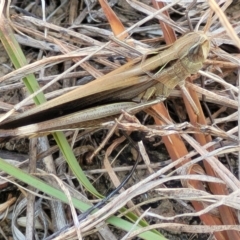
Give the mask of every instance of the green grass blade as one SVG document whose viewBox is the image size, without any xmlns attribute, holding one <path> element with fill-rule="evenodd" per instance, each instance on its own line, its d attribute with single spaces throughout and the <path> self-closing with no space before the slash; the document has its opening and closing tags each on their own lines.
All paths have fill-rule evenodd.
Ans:
<svg viewBox="0 0 240 240">
<path fill-rule="evenodd" d="M 16 69 L 27 65 L 27 61 L 23 53 L 21 48 L 16 40 L 16 39 L 7 20 L 1 15 L 0 22 L 0 38 L 4 47 Z M 76 159 L 63 133 L 59 132 L 57 133 L 53 133 L 54 138 L 70 167 L 73 172 L 80 183 L 90 192 L 94 195 L 98 197 L 102 197 L 98 192 L 93 186 L 83 172 Z M 22 80 L 30 93 L 32 93 L 40 89 L 39 85 L 35 78 L 34 74 L 29 74 Z M 35 104 L 38 105 L 47 101 L 43 93 L 39 93 L 34 99 Z"/>
<path fill-rule="evenodd" d="M 58 132 L 53 134 L 54 138 L 62 152 L 69 165 L 70 168 L 81 184 L 83 184 L 86 189 L 94 195 L 100 198 L 104 198 L 103 197 L 93 186 L 86 177 L 84 173 L 76 159 L 74 154 L 65 137 L 63 133 L 62 132 Z"/>
<path fill-rule="evenodd" d="M 36 177 L 31 175 L 12 165 L 0 158 L 0 169 L 8 174 L 25 183 L 53 197 L 62 201 L 63 202 L 68 204 L 68 200 L 65 194 L 61 191 L 53 187 Z M 117 217 L 111 217 L 107 219 L 108 223 L 124 230 L 127 231 L 131 230 L 133 224 L 125 220 L 121 219 Z M 92 206 L 90 206 L 90 205 L 77 199 L 73 197 L 72 196 L 72 200 L 74 207 L 84 212 L 85 211 Z M 140 236 L 145 239 L 150 239 L 148 240 L 155 239 L 164 240 L 166 239 L 153 232 L 149 231 L 148 232 L 142 233 Z M 139 230 L 139 227 L 134 228 Z"/>
</svg>

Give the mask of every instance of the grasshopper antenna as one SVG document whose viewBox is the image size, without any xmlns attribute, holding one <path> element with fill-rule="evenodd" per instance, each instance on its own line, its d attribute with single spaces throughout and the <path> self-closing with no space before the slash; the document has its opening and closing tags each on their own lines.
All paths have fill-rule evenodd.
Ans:
<svg viewBox="0 0 240 240">
<path fill-rule="evenodd" d="M 205 34 L 208 30 L 209 30 L 212 23 L 213 10 L 210 10 L 209 16 L 207 20 L 206 24 L 203 30 Z"/>
<path fill-rule="evenodd" d="M 194 30 L 195 32 L 199 31 L 200 24 L 206 19 L 207 19 L 207 21 L 203 30 L 205 34 L 208 31 L 212 23 L 213 17 L 212 18 L 213 14 L 213 10 L 209 9 L 210 10 L 206 11 L 198 22 Z"/>
<path fill-rule="evenodd" d="M 193 26 L 189 15 L 189 11 L 196 5 L 197 1 L 198 0 L 194 0 L 194 2 L 193 0 L 191 4 L 190 2 L 190 4 L 186 9 L 186 16 L 191 33 L 193 30 Z"/>
</svg>

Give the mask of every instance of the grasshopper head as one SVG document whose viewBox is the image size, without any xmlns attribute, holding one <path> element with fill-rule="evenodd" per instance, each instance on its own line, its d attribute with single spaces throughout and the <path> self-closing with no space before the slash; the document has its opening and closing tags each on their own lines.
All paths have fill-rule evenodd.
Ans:
<svg viewBox="0 0 240 240">
<path fill-rule="evenodd" d="M 199 35 L 199 41 L 193 44 L 193 46 L 191 46 L 187 54 L 190 61 L 195 62 L 202 61 L 203 63 L 206 59 L 208 55 L 210 48 L 210 43 L 208 39 L 205 34 L 203 35 Z"/>
<path fill-rule="evenodd" d="M 178 56 L 180 59 L 183 58 L 188 55 L 192 55 L 195 56 L 199 54 L 204 60 L 206 59 L 210 49 L 210 43 L 208 37 L 202 32 L 192 32 L 185 35 L 176 42 L 177 45 L 175 47 L 177 51 L 178 49 Z"/>
<path fill-rule="evenodd" d="M 186 40 L 184 47 L 183 46 L 184 51 L 185 52 L 181 51 L 183 53 L 179 57 L 186 70 L 191 74 L 197 73 L 197 71 L 201 69 L 203 65 L 203 64 L 207 57 L 210 49 L 210 42 L 208 38 L 204 33 L 200 32 L 196 32 L 194 33 L 190 33 L 186 35 L 181 39 Z"/>
</svg>

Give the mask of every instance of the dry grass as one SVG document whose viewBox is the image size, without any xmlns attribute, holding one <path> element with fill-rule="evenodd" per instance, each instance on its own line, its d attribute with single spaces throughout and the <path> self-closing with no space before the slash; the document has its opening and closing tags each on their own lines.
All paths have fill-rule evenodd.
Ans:
<svg viewBox="0 0 240 240">
<path fill-rule="evenodd" d="M 221 240 L 240 239 L 239 213 L 239 146 L 238 121 L 239 50 L 240 42 L 238 37 L 239 27 L 238 6 L 228 1 L 223 1 L 220 9 L 214 0 L 189 5 L 185 3 L 166 5 L 153 1 L 120 1 L 109 6 L 105 1 L 96 2 L 62 1 L 61 5 L 56 1 L 45 7 L 43 15 L 41 5 L 24 2 L 3 8 L 4 1 L 0 6 L 7 22 L 15 32 L 15 37 L 20 44 L 28 61 L 27 65 L 14 70 L 7 56 L 3 53 L 1 58 L 0 95 L 1 121 L 18 115 L 16 114 L 33 107 L 33 98 L 42 90 L 49 101 L 95 79 L 103 79 L 106 74 L 129 62 L 128 67 L 141 56 L 149 52 L 153 53 L 167 44 L 171 44 L 183 34 L 191 31 L 207 31 L 207 35 L 211 41 L 211 49 L 203 68 L 195 74 L 185 80 L 185 86 L 198 110 L 197 114 L 185 93 L 178 87 L 172 91 L 165 102 L 153 106 L 138 114 L 137 118 L 125 112 L 113 123 L 100 127 L 82 130 L 64 126 L 64 133 L 75 155 L 97 192 L 94 196 L 94 191 L 90 193 L 76 180 L 77 176 L 70 170 L 51 135 L 46 136 L 38 135 L 30 136 L 29 159 L 21 164 L 15 160 L 20 156 L 13 152 L 6 152 L 7 156 L 0 156 L 26 172 L 29 164 L 32 168 L 27 170 L 63 192 L 67 197 L 69 204 L 51 200 L 33 187 L 28 187 L 24 184 L 15 182 L 15 178 L 6 178 L 6 174 L 2 173 L 1 192 L 13 182 L 21 191 L 11 191 L 3 197 L 1 207 L 3 223 L 1 227 L 1 235 L 6 239 L 11 236 L 18 240 L 24 236 L 31 240 L 36 233 L 42 239 L 68 239 L 79 238 L 130 239 L 146 231 L 154 234 L 155 239 L 166 239 L 155 232 L 147 231 L 153 229 L 161 232 L 168 239 L 196 239 L 205 238 Z M 78 220 L 79 210 L 72 199 L 77 199 L 89 204 L 99 201 L 95 196 L 106 196 L 114 189 L 118 187 L 132 169 L 131 164 L 139 161 L 131 179 L 104 205 L 87 217 Z M 27 96 L 25 87 L 21 79 L 30 73 L 34 73 L 41 87 L 39 91 Z M 141 224 L 141 228 L 137 229 L 133 226 L 123 227 L 121 219 L 128 212 L 127 217 L 138 218 L 134 224 Z M 8 149 L 12 142 L 19 145 L 19 137 L 10 139 L 1 137 L 2 149 Z M 37 164 L 37 169 L 34 161 L 43 159 L 43 166 Z M 11 232 L 6 230 L 5 223 L 12 224 Z M 0 129 L 0 135 L 7 134 L 10 130 Z M 100 93 L 104 88 L 104 80 L 98 87 Z M 151 235 L 139 235 L 143 238 L 151 240 Z M 131 137 L 123 136 L 121 131 L 125 131 Z M 121 230 L 115 230 L 111 225 L 117 226 Z M 13 213 L 11 219 L 7 213 Z M 57 235 L 49 237 L 53 232 Z M 75 224 L 67 225 L 70 221 Z M 117 75 L 109 74 L 113 78 Z M 36 191 L 38 198 L 34 197 Z"/>
</svg>

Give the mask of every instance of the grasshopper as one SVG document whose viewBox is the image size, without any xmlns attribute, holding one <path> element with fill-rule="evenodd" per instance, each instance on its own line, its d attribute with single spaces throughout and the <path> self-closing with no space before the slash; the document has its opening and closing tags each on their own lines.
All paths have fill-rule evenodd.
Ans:
<svg viewBox="0 0 240 240">
<path fill-rule="evenodd" d="M 11 117 L 0 124 L 0 128 L 10 130 L 0 130 L 2 136 L 28 135 L 34 132 L 42 132 L 75 127 L 83 128 L 89 125 L 89 121 L 94 120 L 102 120 L 106 118 L 115 116 L 121 112 L 121 109 L 125 109 L 134 106 L 129 102 L 122 105 L 118 102 L 125 101 L 133 101 L 136 96 L 150 88 L 154 88 L 154 98 L 167 97 L 174 88 L 178 85 L 184 85 L 184 80 L 192 74 L 196 73 L 201 69 L 210 49 L 210 43 L 207 36 L 202 32 L 193 32 L 187 34 L 179 39 L 167 49 L 144 60 L 138 58 L 103 76 L 85 85 L 81 86 L 74 90 L 23 113 Z M 81 116 L 85 114 L 89 115 L 89 112 L 95 116 L 86 120 L 81 120 Z M 68 127 L 67 119 L 72 119 L 74 115 L 75 120 L 70 122 L 70 126 Z M 102 112 L 102 108 L 109 109 L 108 113 Z M 107 104 L 107 105 L 96 107 L 101 104 Z M 76 114 L 80 110 L 80 112 Z"/>
</svg>

